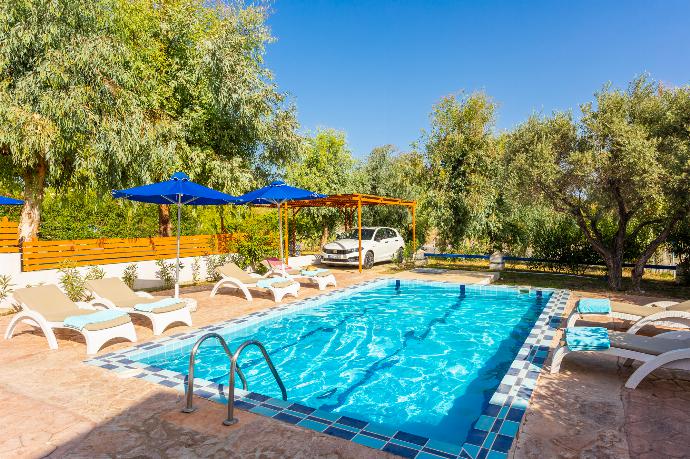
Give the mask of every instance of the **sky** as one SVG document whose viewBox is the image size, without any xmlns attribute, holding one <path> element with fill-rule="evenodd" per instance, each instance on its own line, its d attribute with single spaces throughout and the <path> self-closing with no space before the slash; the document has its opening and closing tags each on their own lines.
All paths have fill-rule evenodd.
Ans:
<svg viewBox="0 0 690 459">
<path fill-rule="evenodd" d="M 576 110 L 579 104 L 592 100 L 592 94 L 608 82 L 623 89 L 634 77 L 644 73 L 671 86 L 690 84 L 690 0 L 636 1 L 488 1 L 433 0 L 405 1 L 375 0 L 371 1 L 274 0 L 268 22 L 276 41 L 267 48 L 266 62 L 279 86 L 295 102 L 304 134 L 324 126 L 345 131 L 353 155 L 364 158 L 375 146 L 392 144 L 405 152 L 427 126 L 433 105 L 446 95 L 484 91 L 498 104 L 496 130 L 509 130 L 534 113 L 549 114 L 556 110 Z"/>
</svg>

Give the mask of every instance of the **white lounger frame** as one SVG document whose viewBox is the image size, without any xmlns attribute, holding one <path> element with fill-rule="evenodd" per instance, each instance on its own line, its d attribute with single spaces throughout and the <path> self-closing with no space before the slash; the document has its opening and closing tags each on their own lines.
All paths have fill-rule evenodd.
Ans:
<svg viewBox="0 0 690 459">
<path fill-rule="evenodd" d="M 628 333 L 635 333 L 646 325 L 655 325 L 686 329 L 690 328 L 690 313 L 683 311 L 669 311 L 664 308 L 678 303 L 669 301 L 663 301 L 645 304 L 643 307 L 656 307 L 660 312 L 644 317 L 636 315 L 613 311 L 608 314 L 585 314 L 579 313 L 575 307 L 565 323 L 567 328 L 574 327 L 577 321 L 589 317 L 597 316 L 614 318 L 634 322 L 632 326 L 628 329 Z"/>
<path fill-rule="evenodd" d="M 290 277 L 296 280 L 307 280 L 318 285 L 318 290 L 325 290 L 328 285 L 331 285 L 337 288 L 337 284 L 335 276 L 332 273 L 326 276 L 315 276 L 295 275 Z"/>
<path fill-rule="evenodd" d="M 625 387 L 631 389 L 635 389 L 641 381 L 653 371 L 661 367 L 673 369 L 687 370 L 690 371 L 690 348 L 673 350 L 659 355 L 652 355 L 634 351 L 612 347 L 604 351 L 573 351 L 568 349 L 566 345 L 561 345 L 555 350 L 550 371 L 552 375 L 559 372 L 563 358 L 567 355 L 574 352 L 590 352 L 628 359 L 636 360 L 642 362 L 642 365 L 636 369 L 626 382 Z M 686 339 L 690 338 L 690 332 L 686 331 L 671 331 L 654 336 L 656 337 L 670 339 Z"/>
<path fill-rule="evenodd" d="M 94 305 L 101 305 L 108 309 L 114 309 L 123 311 L 129 314 L 135 314 L 143 316 L 147 318 L 151 321 L 154 336 L 161 335 L 167 327 L 174 323 L 180 322 L 192 327 L 192 320 L 189 306 L 172 311 L 160 313 L 140 311 L 133 308 L 122 308 L 117 306 L 110 300 L 100 296 L 95 292 L 89 290 L 95 299 L 91 303 Z M 143 298 L 153 298 L 155 297 L 147 292 L 138 291 L 134 294 Z"/>
<path fill-rule="evenodd" d="M 247 300 L 251 302 L 253 298 L 248 288 L 262 288 L 269 291 L 273 294 L 274 300 L 277 303 L 281 302 L 284 296 L 289 294 L 297 298 L 300 287 L 299 283 L 296 282 L 286 287 L 276 287 L 272 286 L 266 287 L 259 287 L 256 283 L 248 284 L 243 283 L 239 280 L 233 277 L 222 275 L 221 279 L 215 284 L 211 292 L 210 297 L 214 297 L 220 288 L 227 287 L 241 290 Z M 257 281 L 266 277 L 260 276 L 256 276 Z M 255 277 L 250 274 L 248 275 Z"/>
<path fill-rule="evenodd" d="M 298 281 L 302 280 L 306 280 L 317 284 L 320 291 L 325 290 L 328 285 L 332 285 L 337 288 L 337 282 L 335 277 L 332 273 L 326 276 L 307 276 L 299 274 L 290 274 L 282 270 L 270 268 L 269 274 L 289 278 Z"/>
<path fill-rule="evenodd" d="M 9 324 L 4 336 L 7 340 L 11 339 L 17 326 L 22 323 L 41 329 L 49 344 L 49 348 L 54 350 L 58 349 L 58 343 L 53 330 L 61 328 L 78 332 L 84 336 L 86 343 L 86 354 L 91 355 L 96 354 L 101 347 L 107 342 L 115 338 L 123 338 L 133 342 L 137 341 L 135 329 L 132 322 L 105 329 L 93 331 L 84 329 L 79 330 L 65 326 L 63 322 L 48 322 L 43 315 L 37 312 L 32 310 L 26 305 L 20 302 L 16 301 L 21 306 L 22 310 L 15 314 Z M 82 309 L 91 309 L 96 310 L 86 303 L 75 303 Z"/>
</svg>

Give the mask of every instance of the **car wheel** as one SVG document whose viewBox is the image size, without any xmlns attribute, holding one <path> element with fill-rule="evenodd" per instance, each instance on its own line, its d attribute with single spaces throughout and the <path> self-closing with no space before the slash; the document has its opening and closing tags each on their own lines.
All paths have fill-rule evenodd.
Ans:
<svg viewBox="0 0 690 459">
<path fill-rule="evenodd" d="M 392 261 L 398 262 L 398 263 L 402 262 L 403 253 L 403 249 L 401 248 L 399 248 L 395 253 L 392 259 Z"/>
<path fill-rule="evenodd" d="M 373 267 L 374 263 L 374 256 L 373 252 L 369 251 L 365 253 L 365 256 L 363 262 L 363 267 L 366 269 L 370 269 Z"/>
</svg>

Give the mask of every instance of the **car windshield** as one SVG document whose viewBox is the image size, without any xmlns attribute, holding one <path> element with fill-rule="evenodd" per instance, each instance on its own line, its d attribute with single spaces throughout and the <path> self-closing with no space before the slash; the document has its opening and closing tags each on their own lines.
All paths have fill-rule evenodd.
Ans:
<svg viewBox="0 0 690 459">
<path fill-rule="evenodd" d="M 358 239 L 358 229 L 348 231 L 338 234 L 336 239 L 340 240 L 347 239 Z M 373 238 L 374 229 L 368 229 L 364 228 L 362 231 L 362 240 L 369 240 Z"/>
</svg>

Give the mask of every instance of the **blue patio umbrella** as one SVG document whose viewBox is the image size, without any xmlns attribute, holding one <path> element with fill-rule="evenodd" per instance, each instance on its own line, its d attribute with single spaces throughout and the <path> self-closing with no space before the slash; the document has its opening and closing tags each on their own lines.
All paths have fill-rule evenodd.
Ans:
<svg viewBox="0 0 690 459">
<path fill-rule="evenodd" d="M 282 181 L 275 181 L 266 186 L 237 197 L 239 204 L 270 205 L 275 205 L 280 211 L 280 206 L 284 203 L 290 201 L 323 198 L 328 196 L 311 191 L 290 186 Z M 279 244 L 281 264 L 283 263 L 284 257 L 282 239 L 283 241 L 282 230 L 282 217 L 279 211 L 279 234 L 280 240 Z"/>
<path fill-rule="evenodd" d="M 191 181 L 185 172 L 175 172 L 170 180 L 121 190 L 113 190 L 112 194 L 113 198 L 124 198 L 134 201 L 157 204 L 172 204 L 177 205 L 177 257 L 175 291 L 175 298 L 179 297 L 179 274 L 180 240 L 181 206 L 186 205 L 222 205 L 238 202 L 235 197 L 204 186 Z"/>
<path fill-rule="evenodd" d="M 8 197 L 2 196 L 0 196 L 0 205 L 23 205 L 24 201 Z"/>
</svg>

